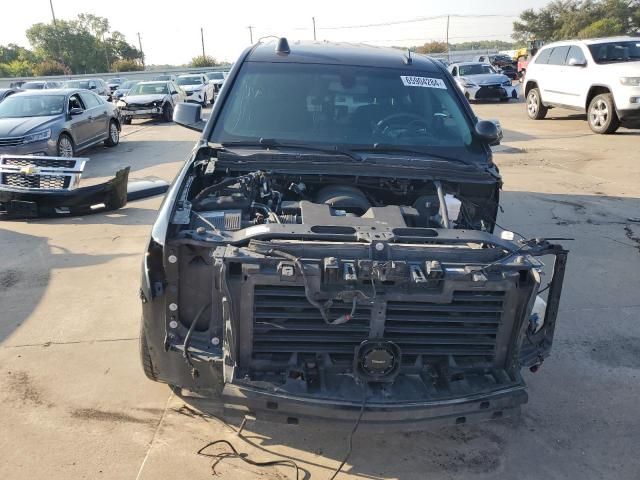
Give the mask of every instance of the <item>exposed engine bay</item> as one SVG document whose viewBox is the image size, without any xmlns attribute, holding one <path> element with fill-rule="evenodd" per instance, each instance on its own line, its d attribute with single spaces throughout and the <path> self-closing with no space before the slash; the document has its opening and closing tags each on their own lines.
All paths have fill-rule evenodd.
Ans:
<svg viewBox="0 0 640 480">
<path fill-rule="evenodd" d="M 463 401 L 465 408 L 450 410 L 461 417 L 495 418 L 512 413 L 527 399 L 520 367 L 537 368 L 550 350 L 567 252 L 543 239 L 515 240 L 511 231 L 500 237 L 492 234 L 498 206 L 499 181 L 476 175 L 477 181 L 456 181 L 453 177 L 437 179 L 399 174 L 397 178 L 354 173 L 353 169 L 330 175 L 307 174 L 283 168 L 249 170 L 243 162 L 227 161 L 221 151 L 217 157 L 195 163 L 176 201 L 171 220 L 173 229 L 164 260 L 148 258 L 148 262 L 164 262 L 167 284 L 155 286 L 167 297 L 165 349 L 183 355 L 190 380 L 181 375 L 167 381 L 196 392 L 221 393 L 229 410 L 246 409 L 272 417 L 293 410 L 299 414 L 315 416 L 338 403 L 358 404 L 364 384 L 370 404 L 384 409 L 370 419 L 383 422 L 391 414 L 399 423 L 451 415 L 446 406 L 433 410 L 432 402 Z M 539 297 L 544 266 L 539 257 L 546 255 L 556 256 L 546 298 Z"/>
</svg>

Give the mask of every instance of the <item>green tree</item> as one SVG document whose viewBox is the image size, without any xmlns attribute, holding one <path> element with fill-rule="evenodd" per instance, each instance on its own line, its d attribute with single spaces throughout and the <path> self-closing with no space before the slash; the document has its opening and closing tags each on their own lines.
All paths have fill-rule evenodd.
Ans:
<svg viewBox="0 0 640 480">
<path fill-rule="evenodd" d="M 142 71 L 145 69 L 140 62 L 136 60 L 124 59 L 117 59 L 111 66 L 111 70 L 115 72 L 123 72 Z"/>
<path fill-rule="evenodd" d="M 211 67 L 218 65 L 217 61 L 213 57 L 209 56 L 199 56 L 193 57 L 190 63 L 190 67 L 194 68 Z"/>
<path fill-rule="evenodd" d="M 414 47 L 411 49 L 417 53 L 424 54 L 442 53 L 447 52 L 448 47 L 445 42 L 432 41 L 424 44 L 421 46 Z"/>
<path fill-rule="evenodd" d="M 634 34 L 640 30 L 640 0 L 555 0 L 539 10 L 528 9 L 522 12 L 518 21 L 513 22 L 513 38 L 519 41 L 526 41 L 532 39 L 542 40 L 547 42 L 579 37 L 584 38 L 595 36 Z"/>
<path fill-rule="evenodd" d="M 16 59 L 6 64 L 5 65 L 9 76 L 14 77 L 27 77 L 33 75 L 33 65 L 25 60 Z"/>
<path fill-rule="evenodd" d="M 33 69 L 33 73 L 37 76 L 65 75 L 69 75 L 73 72 L 65 65 L 59 62 L 54 60 L 49 59 L 35 65 Z"/>
<path fill-rule="evenodd" d="M 134 47 L 126 42 L 125 37 L 119 32 L 110 32 L 110 26 L 107 19 L 90 14 L 80 14 L 76 20 L 58 20 L 55 26 L 51 24 L 40 23 L 32 25 L 26 32 L 28 40 L 34 48 L 37 55 L 44 59 L 53 59 L 69 66 L 74 73 L 94 73 L 108 71 L 111 63 L 123 59 L 133 60 L 141 57 L 141 53 Z"/>
</svg>

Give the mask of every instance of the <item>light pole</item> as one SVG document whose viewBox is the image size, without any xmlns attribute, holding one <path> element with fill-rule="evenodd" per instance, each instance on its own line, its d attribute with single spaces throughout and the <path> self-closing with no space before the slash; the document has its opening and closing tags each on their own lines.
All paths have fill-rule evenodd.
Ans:
<svg viewBox="0 0 640 480">
<path fill-rule="evenodd" d="M 139 42 L 139 48 L 141 53 L 141 57 L 143 69 L 145 68 L 145 58 L 144 53 L 142 47 L 141 40 L 141 36 L 139 32 L 137 34 Z"/>
<path fill-rule="evenodd" d="M 203 29 L 201 26 L 201 35 L 202 51 L 202 55 L 204 61 L 205 55 L 204 37 L 203 35 Z"/>
<path fill-rule="evenodd" d="M 313 34 L 314 42 L 316 39 L 316 26 L 315 17 L 312 17 L 313 29 Z"/>
<path fill-rule="evenodd" d="M 248 26 L 247 28 L 249 29 L 250 35 L 250 44 L 253 45 L 253 35 L 252 31 L 254 27 L 252 26 Z"/>
</svg>

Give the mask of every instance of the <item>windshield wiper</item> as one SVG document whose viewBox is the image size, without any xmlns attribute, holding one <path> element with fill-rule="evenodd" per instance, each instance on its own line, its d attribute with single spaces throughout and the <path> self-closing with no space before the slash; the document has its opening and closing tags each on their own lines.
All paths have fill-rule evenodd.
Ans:
<svg viewBox="0 0 640 480">
<path fill-rule="evenodd" d="M 339 146 L 325 147 L 302 144 L 283 142 L 268 138 L 261 138 L 257 141 L 245 141 L 223 142 L 221 144 L 223 148 L 232 147 L 260 147 L 270 149 L 278 149 L 287 148 L 325 153 L 333 155 L 340 155 L 348 157 L 355 161 L 359 162 L 363 161 L 362 157 L 347 149 L 340 148 Z"/>
<path fill-rule="evenodd" d="M 466 165 L 473 166 L 473 164 L 457 158 L 436 154 L 421 150 L 386 144 L 376 143 L 371 147 L 354 147 L 353 150 L 358 151 L 384 154 L 385 153 L 392 153 L 413 154 L 445 161 L 456 162 Z"/>
</svg>

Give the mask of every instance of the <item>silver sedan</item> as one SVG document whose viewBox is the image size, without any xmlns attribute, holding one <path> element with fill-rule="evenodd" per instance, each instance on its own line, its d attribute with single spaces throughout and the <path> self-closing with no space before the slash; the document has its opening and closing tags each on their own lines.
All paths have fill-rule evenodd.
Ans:
<svg viewBox="0 0 640 480">
<path fill-rule="evenodd" d="M 78 152 L 101 142 L 110 147 L 118 145 L 121 127 L 117 109 L 89 90 L 69 89 L 52 89 L 31 91 L 14 94 L 0 104 L 0 154 L 25 155 L 29 154 L 40 155 L 72 157 Z"/>
</svg>

